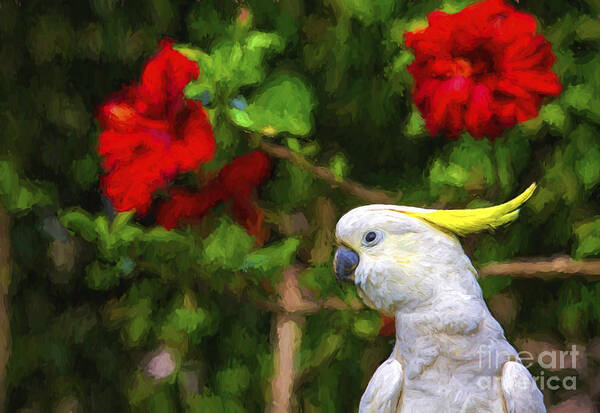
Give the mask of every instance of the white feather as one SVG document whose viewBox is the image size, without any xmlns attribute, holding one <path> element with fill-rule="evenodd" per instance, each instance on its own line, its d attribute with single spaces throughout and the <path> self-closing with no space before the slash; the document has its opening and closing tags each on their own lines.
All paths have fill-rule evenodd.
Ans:
<svg viewBox="0 0 600 413">
<path fill-rule="evenodd" d="M 507 409 L 507 413 L 545 413 L 546 411 L 543 402 L 543 397 L 536 384 L 526 368 L 518 362 L 510 361 L 503 366 L 501 383 L 504 397 Z"/>
<path fill-rule="evenodd" d="M 395 413 L 401 392 L 403 379 L 403 372 L 401 364 L 393 358 L 389 358 L 376 370 L 365 391 L 361 399 L 359 407 L 359 413 Z"/>
</svg>

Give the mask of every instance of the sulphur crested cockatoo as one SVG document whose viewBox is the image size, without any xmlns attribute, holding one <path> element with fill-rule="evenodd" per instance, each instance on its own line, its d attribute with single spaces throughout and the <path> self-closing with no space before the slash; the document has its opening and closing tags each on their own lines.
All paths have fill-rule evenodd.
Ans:
<svg viewBox="0 0 600 413">
<path fill-rule="evenodd" d="M 465 412 L 532 413 L 545 412 L 542 395 L 530 373 L 521 363 L 517 352 L 505 339 L 503 329 L 490 313 L 483 299 L 476 272 L 456 237 L 500 226 L 516 219 L 519 207 L 531 196 L 536 187 L 534 183 L 524 193 L 504 204 L 487 208 L 459 210 L 434 210 L 392 205 L 368 205 L 351 210 L 340 219 L 335 230 L 339 246 L 333 259 L 337 279 L 353 281 L 361 297 L 368 306 L 386 314 L 396 316 L 396 340 L 392 354 L 375 372 L 360 401 L 359 413 L 414 413 Z"/>
</svg>

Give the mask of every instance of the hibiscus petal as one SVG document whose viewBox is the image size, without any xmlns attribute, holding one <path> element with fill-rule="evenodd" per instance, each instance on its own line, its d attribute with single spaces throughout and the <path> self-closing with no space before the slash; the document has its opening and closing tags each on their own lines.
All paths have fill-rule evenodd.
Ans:
<svg viewBox="0 0 600 413">
<path fill-rule="evenodd" d="M 233 196 L 237 194 L 248 197 L 252 189 L 263 181 L 269 173 L 270 165 L 269 158 L 263 152 L 257 151 L 252 153 L 240 156 L 236 158 L 222 169 L 219 174 L 219 180 L 221 184 L 228 193 Z"/>
<path fill-rule="evenodd" d="M 158 209 L 157 214 L 156 223 L 170 230 L 182 224 L 190 224 L 194 223 L 203 217 L 214 206 L 225 199 L 225 195 L 221 188 L 217 185 L 212 184 L 204 188 L 199 192 L 193 192 L 183 188 L 173 188 L 169 190 L 169 199 L 161 203 Z"/>
<path fill-rule="evenodd" d="M 501 23 L 495 27 L 495 32 L 494 41 L 498 43 L 507 44 L 507 45 L 512 43 L 517 39 L 523 37 L 528 37 L 537 31 L 537 22 L 534 16 L 524 13 L 515 11 L 508 13 Z"/>
<path fill-rule="evenodd" d="M 492 97 L 489 89 L 482 85 L 477 85 L 472 88 L 470 99 L 465 115 L 465 123 L 467 131 L 474 137 L 482 137 L 494 131 L 495 133 L 495 128 L 492 127 L 491 120 L 493 114 L 492 109 Z"/>
<path fill-rule="evenodd" d="M 143 113 L 153 118 L 166 118 L 176 111 L 176 106 L 183 96 L 183 88 L 192 80 L 196 80 L 199 74 L 199 68 L 197 63 L 188 59 L 180 53 L 172 48 L 172 41 L 164 40 L 159 45 L 159 51 L 149 60 L 144 69 L 138 91 L 138 98 L 145 103 L 145 108 L 141 105 L 137 108 Z"/>
<path fill-rule="evenodd" d="M 543 70 L 550 70 L 555 60 L 552 50 L 551 45 L 547 42 L 543 36 L 539 35 L 534 37 L 524 37 L 517 40 L 507 47 L 503 55 L 501 65 L 502 69 L 506 71 L 534 69 Z"/>
<path fill-rule="evenodd" d="M 148 210 L 152 201 L 152 195 L 155 190 L 166 183 L 169 176 L 169 172 L 161 161 L 162 155 L 157 152 L 145 156 L 129 164 L 117 167 L 106 175 L 101 178 L 101 185 L 104 192 L 111 201 L 114 208 L 119 211 L 125 211 L 133 209 L 140 215 L 144 215 Z"/>
<path fill-rule="evenodd" d="M 532 98 L 533 99 L 526 100 L 524 99 L 516 101 L 515 113 L 516 119 L 519 123 L 537 117 L 538 113 L 539 102 L 538 99 Z"/>
<path fill-rule="evenodd" d="M 263 225 L 264 217 L 263 211 L 256 206 L 249 198 L 242 196 L 235 196 L 232 198 L 233 202 L 233 206 L 232 208 L 234 216 L 237 222 L 244 226 L 249 234 L 254 236 L 258 245 L 262 245 L 268 236 L 268 228 Z"/>
<path fill-rule="evenodd" d="M 413 98 L 415 102 L 421 111 L 425 113 L 430 113 L 430 100 L 433 95 L 439 88 L 444 81 L 438 79 L 432 78 L 426 78 L 422 80 L 418 78 L 416 80 L 415 90 L 413 94 Z"/>
<path fill-rule="evenodd" d="M 464 127 L 463 116 L 464 118 L 465 105 L 469 98 L 472 83 L 463 77 L 458 76 L 443 82 L 435 93 L 431 101 L 431 113 L 426 118 L 426 124 L 432 132 L 437 131 L 444 131 L 453 136 L 457 136 Z"/>
<path fill-rule="evenodd" d="M 507 79 L 500 79 L 496 84 L 494 90 L 496 92 L 498 92 L 504 96 L 501 97 L 505 100 L 506 99 L 513 99 L 515 98 L 528 100 L 532 98 L 532 96 L 530 92 L 520 86 L 516 84 L 512 81 Z"/>
<path fill-rule="evenodd" d="M 199 165 L 208 161 L 212 158 L 216 149 L 216 143 L 209 123 L 205 112 L 200 103 L 192 100 L 186 100 L 184 110 L 185 114 L 182 118 L 181 124 L 175 124 L 174 127 L 177 135 L 177 139 L 171 143 L 168 156 L 175 160 L 179 166 L 181 172 L 193 170 L 199 167 Z"/>
<path fill-rule="evenodd" d="M 165 144 L 156 138 L 152 131 L 146 130 L 131 132 L 119 132 L 112 130 L 108 130 L 101 133 L 99 137 L 97 150 L 99 155 L 104 156 L 104 169 L 109 170 L 121 164 L 126 164 L 145 154 L 155 152 L 162 152 L 165 148 Z"/>
<path fill-rule="evenodd" d="M 510 72 L 505 75 L 508 80 L 512 80 L 516 84 L 531 91 L 541 94 L 551 96 L 557 95 L 561 92 L 562 88 L 557 76 L 553 72 L 549 71 L 549 72 L 533 70 L 522 70 L 518 71 L 514 71 Z"/>
</svg>

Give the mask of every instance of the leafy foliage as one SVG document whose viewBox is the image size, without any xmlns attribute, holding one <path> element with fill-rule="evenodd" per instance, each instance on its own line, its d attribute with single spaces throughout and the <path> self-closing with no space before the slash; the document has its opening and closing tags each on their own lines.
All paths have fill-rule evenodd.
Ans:
<svg viewBox="0 0 600 413">
<path fill-rule="evenodd" d="M 9 290 L 13 341 L 8 371 L 8 412 L 24 408 L 51 411 L 74 399 L 82 411 L 229 412 L 264 411 L 273 372 L 273 352 L 270 341 L 271 313 L 258 304 L 277 301 L 276 291 L 283 270 L 296 263 L 304 266 L 299 284 L 319 299 L 335 298 L 350 304 L 358 299 L 353 288 L 336 285 L 331 267 L 335 218 L 364 202 L 316 178 L 302 166 L 274 158 L 271 178 L 257 193 L 270 234 L 263 246 L 232 220 L 232 204 L 221 204 L 195 225 L 169 231 L 154 224 L 152 213 L 137 222 L 130 212 L 116 213 L 100 191 L 99 178 L 104 174 L 96 151 L 99 128 L 93 120 L 94 109 L 111 93 L 137 78 L 143 62 L 153 54 L 158 40 L 167 35 L 177 41 L 176 49 L 199 64 L 200 76 L 184 89 L 187 97 L 201 102 L 208 114 L 217 145 L 216 156 L 200 170 L 180 176 L 178 183 L 207 181 L 232 159 L 255 148 L 265 138 L 328 168 L 339 182 L 348 178 L 402 195 L 398 203 L 419 206 L 472 207 L 504 201 L 536 180 L 540 186 L 514 225 L 491 234 L 474 235 L 463 243 L 476 264 L 515 257 L 570 252 L 575 259 L 600 256 L 600 95 L 598 1 L 574 3 L 561 0 L 525 2 L 515 6 L 535 15 L 557 58 L 554 68 L 564 88 L 559 98 L 545 100 L 537 117 L 508 129 L 497 140 L 475 139 L 467 134 L 450 141 L 429 135 L 421 115 L 410 99 L 414 81 L 407 70 L 414 57 L 403 41 L 404 32 L 426 27 L 426 14 L 439 7 L 448 13 L 462 10 L 468 1 L 249 0 L 245 2 L 156 0 L 145 2 L 91 0 L 74 2 L 45 1 L 3 2 L 0 11 L 0 77 L 2 136 L 0 148 L 0 201 L 11 216 L 13 272 Z M 374 311 L 325 310 L 307 317 L 300 348 L 297 404 L 307 411 L 352 411 L 374 368 L 390 353 L 390 342 L 377 335 L 382 321 Z M 576 279 L 548 284 L 497 277 L 482 280 L 485 298 L 508 291 L 527 304 L 519 315 L 515 334 L 545 331 L 574 342 L 598 333 L 600 290 L 597 284 Z M 170 374 L 161 380 L 148 376 L 146 355 L 164 347 L 171 352 L 173 364 Z"/>
</svg>

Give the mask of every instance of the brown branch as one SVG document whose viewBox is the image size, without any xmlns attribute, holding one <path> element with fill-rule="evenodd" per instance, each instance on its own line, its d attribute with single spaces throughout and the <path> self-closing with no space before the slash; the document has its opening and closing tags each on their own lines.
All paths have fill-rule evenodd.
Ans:
<svg viewBox="0 0 600 413">
<path fill-rule="evenodd" d="M 580 276 L 589 281 L 596 281 L 600 280 L 600 260 L 596 259 L 591 259 L 578 261 L 565 256 L 561 256 L 554 258 L 540 258 L 524 259 L 506 262 L 492 262 L 482 266 L 479 270 L 479 274 L 483 277 L 491 275 L 509 275 L 516 278 L 538 278 L 542 279 L 565 278 L 571 278 L 575 276 Z"/>
<path fill-rule="evenodd" d="M 297 267 L 290 267 L 283 272 L 283 279 L 278 286 L 278 290 L 282 311 L 275 312 L 273 325 L 271 329 L 271 339 L 273 343 L 274 363 L 274 374 L 271 383 L 271 400 L 266 411 L 270 413 L 287 413 L 292 412 L 294 388 L 295 382 L 298 374 L 295 368 L 295 357 L 299 349 L 302 333 L 302 328 L 306 319 L 301 315 L 286 311 L 285 309 L 300 303 L 295 291 L 290 294 L 289 290 L 293 289 L 297 282 Z"/>
<path fill-rule="evenodd" d="M 11 340 L 10 329 L 10 316 L 8 302 L 8 290 L 10 282 L 11 271 L 10 252 L 10 218 L 0 204 L 0 413 L 4 412 L 6 397 L 6 369 L 10 353 Z"/>
<path fill-rule="evenodd" d="M 305 320 L 304 317 L 287 313 L 276 313 L 272 330 L 274 347 L 274 366 L 275 370 L 271 384 L 271 401 L 267 410 L 270 413 L 287 413 L 291 412 L 294 406 L 293 396 L 296 378 L 298 374 L 295 368 L 296 361 L 294 357 L 298 354 L 302 333 L 302 329 Z"/>
<path fill-rule="evenodd" d="M 302 335 L 302 330 L 305 323 L 305 315 L 317 312 L 325 308 L 338 309 L 362 309 L 362 304 L 356 302 L 356 308 L 349 306 L 341 300 L 336 298 L 324 300 L 316 300 L 302 292 L 298 282 L 298 276 L 304 267 L 296 265 L 284 270 L 282 280 L 279 284 L 277 289 L 279 297 L 276 304 L 265 302 L 260 303 L 261 307 L 267 308 L 274 312 L 274 319 L 271 331 L 274 357 L 274 374 L 271 383 L 271 399 L 267 411 L 271 413 L 287 413 L 298 410 L 293 396 L 299 373 L 296 369 L 297 362 L 295 358 L 298 352 Z"/>
<path fill-rule="evenodd" d="M 600 281 L 600 259 L 592 259 L 577 261 L 565 256 L 553 257 L 555 258 L 544 257 L 501 262 L 491 262 L 482 266 L 478 270 L 479 276 L 484 277 L 494 275 L 507 275 L 516 278 L 536 278 L 546 280 L 572 278 L 578 275 L 589 281 Z M 316 313 L 322 310 L 342 310 L 359 311 L 365 308 L 364 304 L 359 300 L 348 304 L 339 298 L 335 297 L 320 300 L 315 298 L 308 291 L 301 289 L 298 283 L 298 275 L 304 268 L 297 265 L 288 268 L 280 285 L 279 294 L 280 298 L 275 302 L 253 298 L 249 300 L 259 307 L 271 312 L 282 312 L 299 315 L 308 315 Z"/>
<path fill-rule="evenodd" d="M 372 203 L 394 204 L 401 198 L 402 194 L 400 191 L 393 195 L 386 191 L 368 188 L 358 183 L 346 178 L 340 180 L 334 175 L 332 171 L 325 167 L 312 165 L 305 157 L 282 146 L 261 140 L 260 145 L 260 149 L 273 157 L 290 161 L 296 165 L 306 170 L 316 177 L 327 182 L 334 187 L 338 187 L 344 191 L 362 200 Z"/>
</svg>

